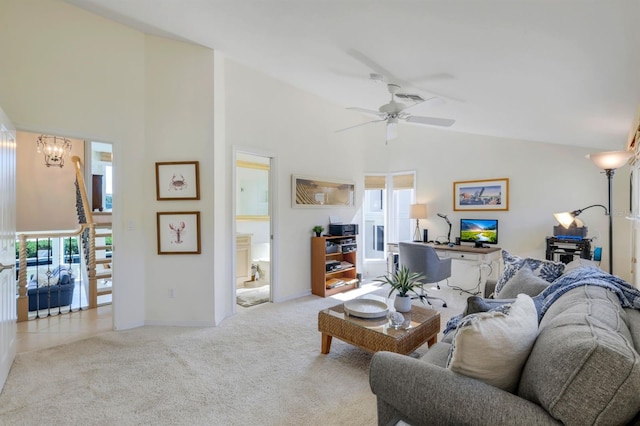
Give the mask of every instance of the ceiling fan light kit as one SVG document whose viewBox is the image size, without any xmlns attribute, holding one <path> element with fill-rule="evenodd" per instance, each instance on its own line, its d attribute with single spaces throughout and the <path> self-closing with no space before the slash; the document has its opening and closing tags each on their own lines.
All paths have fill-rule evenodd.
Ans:
<svg viewBox="0 0 640 426">
<path fill-rule="evenodd" d="M 390 83 L 386 85 L 391 96 L 389 103 L 380 106 L 377 111 L 356 107 L 349 107 L 347 109 L 378 117 L 377 119 L 345 128 L 337 130 L 338 132 L 373 123 L 386 121 L 386 142 L 397 138 L 397 125 L 400 119 L 414 124 L 444 127 L 449 127 L 456 122 L 452 119 L 412 115 L 406 110 L 420 104 L 426 104 L 429 106 L 434 106 L 444 104 L 444 99 L 437 97 L 426 99 L 417 94 L 403 93 L 398 93 L 400 86 L 396 84 Z M 395 100 L 397 98 L 414 102 L 410 105 L 406 105 Z M 373 73 L 370 77 L 372 80 L 383 81 L 380 79 L 374 79 Z"/>
</svg>

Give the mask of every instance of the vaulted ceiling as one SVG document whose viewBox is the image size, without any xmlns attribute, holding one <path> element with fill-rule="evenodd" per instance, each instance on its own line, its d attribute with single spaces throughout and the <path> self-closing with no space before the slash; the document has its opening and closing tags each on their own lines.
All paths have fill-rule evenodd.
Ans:
<svg viewBox="0 0 640 426">
<path fill-rule="evenodd" d="M 405 91 L 426 98 L 438 96 L 447 101 L 441 105 L 417 105 L 411 109 L 412 114 L 455 119 L 452 131 L 612 150 L 623 149 L 640 101 L 640 0 L 321 0 L 66 0 L 68 2 L 149 33 L 190 41 L 218 50 L 228 57 L 345 107 L 358 107 L 375 110 L 389 100 L 386 82 L 397 83 Z M 350 112 L 354 125 L 367 120 L 360 113 Z M 385 80 L 369 79 L 372 73 L 382 76 Z"/>
</svg>

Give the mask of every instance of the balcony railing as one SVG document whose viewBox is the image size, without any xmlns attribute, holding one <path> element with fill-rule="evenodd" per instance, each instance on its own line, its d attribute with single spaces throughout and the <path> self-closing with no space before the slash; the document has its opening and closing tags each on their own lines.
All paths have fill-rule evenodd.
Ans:
<svg viewBox="0 0 640 426">
<path fill-rule="evenodd" d="M 98 291 L 97 287 L 95 253 L 95 224 L 81 225 L 77 230 L 66 232 L 25 233 L 19 234 L 18 243 L 17 279 L 18 283 L 18 321 L 21 321 L 96 307 Z M 84 232 L 88 234 L 87 257 L 81 255 L 85 249 L 82 236 Z"/>
</svg>

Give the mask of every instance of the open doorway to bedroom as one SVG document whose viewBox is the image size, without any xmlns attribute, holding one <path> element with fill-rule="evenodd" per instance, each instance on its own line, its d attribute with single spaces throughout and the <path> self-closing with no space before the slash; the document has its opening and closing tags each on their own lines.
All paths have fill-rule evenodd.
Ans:
<svg viewBox="0 0 640 426">
<path fill-rule="evenodd" d="M 272 202 L 271 179 L 271 169 L 272 157 L 237 151 L 235 162 L 235 191 L 236 249 L 235 254 L 236 274 L 235 281 L 236 301 L 238 305 L 245 308 L 272 301 L 273 288 L 272 271 L 271 264 L 273 259 L 272 252 L 272 219 L 271 206 Z"/>
</svg>

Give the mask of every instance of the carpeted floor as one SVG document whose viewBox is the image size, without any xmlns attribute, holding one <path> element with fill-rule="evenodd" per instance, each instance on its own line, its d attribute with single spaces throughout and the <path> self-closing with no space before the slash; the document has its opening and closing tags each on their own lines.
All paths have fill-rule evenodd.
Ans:
<svg viewBox="0 0 640 426">
<path fill-rule="evenodd" d="M 320 354 L 320 335 L 317 330 L 317 311 L 363 294 L 375 291 L 386 294 L 386 290 L 371 285 L 325 299 L 309 296 L 278 304 L 266 303 L 240 312 L 214 328 L 147 327 L 104 334 L 74 343 L 18 355 L 0 397 L 0 425 L 28 425 L 44 423 L 55 425 L 248 425 L 376 425 L 376 403 L 368 383 L 368 367 L 372 355 L 334 338 L 329 355 Z M 444 309 L 435 306 L 442 313 L 442 328 L 448 317 L 459 312 L 458 293 L 447 289 L 440 291 L 451 307 Z M 416 352 L 425 353 L 423 347 Z"/>
</svg>

